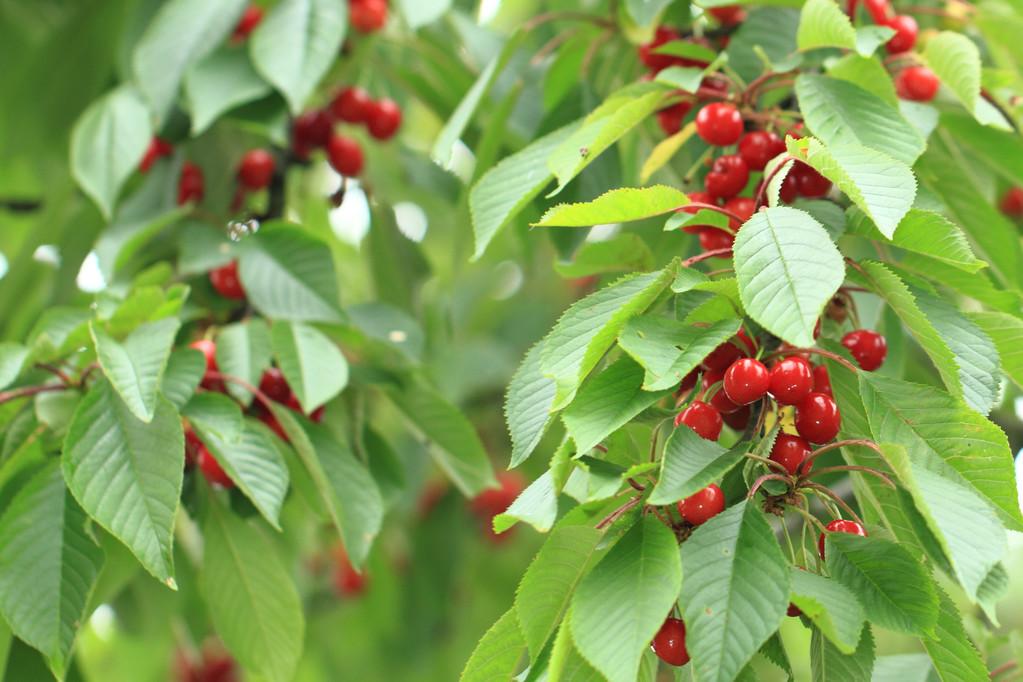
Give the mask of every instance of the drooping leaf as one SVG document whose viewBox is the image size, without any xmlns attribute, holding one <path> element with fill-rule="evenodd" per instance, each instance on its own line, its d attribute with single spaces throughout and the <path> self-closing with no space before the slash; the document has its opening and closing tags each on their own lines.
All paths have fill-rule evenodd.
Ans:
<svg viewBox="0 0 1023 682">
<path fill-rule="evenodd" d="M 803 51 L 826 47 L 855 49 L 857 41 L 857 34 L 845 12 L 832 0 L 808 0 L 802 7 L 797 35 L 798 48 Z"/>
<path fill-rule="evenodd" d="M 460 682 L 487 682 L 500 679 L 512 679 L 518 667 L 518 663 L 526 648 L 516 617 L 515 608 L 505 612 L 482 637 L 475 648 L 459 678 Z"/>
<path fill-rule="evenodd" d="M 520 521 L 527 523 L 539 532 L 545 533 L 551 530 L 557 518 L 558 508 L 558 491 L 555 487 L 553 470 L 549 470 L 535 480 L 521 493 L 507 510 L 493 518 L 493 530 L 497 533 L 502 533 Z"/>
<path fill-rule="evenodd" d="M 831 77 L 852 83 L 881 99 L 885 103 L 897 108 L 899 104 L 893 81 L 885 68 L 878 60 L 856 54 L 848 54 L 829 65 L 827 73 Z M 814 129 L 814 135 L 827 142 L 830 138 L 826 138 L 826 134 Z"/>
<path fill-rule="evenodd" d="M 968 314 L 968 318 L 980 327 L 996 346 L 1004 372 L 1017 385 L 1023 386 L 1023 321 L 1014 316 L 997 312 L 976 312 Z"/>
<path fill-rule="evenodd" d="M 290 387 L 305 412 L 309 413 L 338 395 L 348 383 L 348 364 L 337 345 L 312 326 L 296 322 L 276 321 L 271 329 L 271 341 L 276 360 Z"/>
<path fill-rule="evenodd" d="M 509 384 L 505 399 L 505 415 L 512 444 L 512 450 L 509 468 L 514 468 L 527 459 L 539 443 L 551 419 L 550 409 L 555 395 L 555 384 L 542 374 L 540 363 L 542 344 L 537 344 L 529 350 Z"/>
<path fill-rule="evenodd" d="M 743 459 L 745 448 L 738 446 L 732 449 L 727 449 L 716 442 L 703 439 L 688 427 L 683 425 L 675 428 L 665 444 L 658 481 L 649 499 L 650 504 L 669 504 L 685 498 L 719 480 Z"/>
<path fill-rule="evenodd" d="M 178 409 L 184 406 L 193 395 L 206 370 L 206 361 L 202 353 L 192 348 L 176 349 L 171 353 L 161 383 L 160 390 L 167 399 Z"/>
<path fill-rule="evenodd" d="M 6 388 L 20 375 L 29 356 L 29 349 L 21 344 L 10 342 L 0 343 L 0 389 Z"/>
<path fill-rule="evenodd" d="M 650 391 L 662 390 L 675 386 L 689 373 L 695 369 L 712 350 L 735 335 L 741 323 L 736 319 L 726 319 L 717 321 L 705 326 L 688 325 L 669 318 L 650 315 L 633 318 L 625 325 L 619 336 L 619 346 L 645 369 L 643 389 Z"/>
<path fill-rule="evenodd" d="M 909 211 L 901 221 L 890 239 L 884 236 L 860 209 L 849 210 L 848 231 L 919 254 L 932 258 L 967 272 L 975 272 L 987 266 L 984 262 L 976 258 L 962 230 L 943 216 L 935 212 L 914 208 Z"/>
<path fill-rule="evenodd" d="M 240 441 L 245 424 L 242 412 L 237 403 L 221 393 L 210 391 L 204 391 L 193 396 L 180 411 L 181 415 L 187 419 L 192 426 L 200 429 L 206 436 L 215 437 L 224 445 L 235 444 Z"/>
<path fill-rule="evenodd" d="M 204 132 L 223 114 L 238 106 L 257 100 L 269 94 L 273 88 L 255 70 L 247 50 L 243 47 L 225 46 L 211 53 L 190 67 L 184 77 L 184 90 L 191 116 L 191 135 L 198 135 Z"/>
<path fill-rule="evenodd" d="M 620 188 L 611 190 L 590 202 L 570 204 L 560 204 L 548 210 L 534 227 L 574 227 L 635 221 L 670 212 L 689 203 L 689 197 L 682 191 L 663 185 L 655 185 L 650 187 L 636 188 Z"/>
<path fill-rule="evenodd" d="M 607 679 L 594 669 L 579 652 L 572 639 L 569 620 L 567 618 L 561 625 L 551 648 L 547 673 L 547 679 L 551 682 L 600 682 Z"/>
<path fill-rule="evenodd" d="M 579 278 L 610 273 L 620 273 L 632 271 L 647 271 L 653 269 L 655 260 L 650 248 L 641 237 L 633 233 L 623 232 L 607 240 L 601 241 L 585 241 L 574 254 L 571 262 L 558 261 L 554 262 L 554 269 L 562 278 Z"/>
<path fill-rule="evenodd" d="M 861 641 L 861 634 L 865 618 L 863 610 L 855 595 L 837 581 L 802 570 L 793 567 L 791 574 L 791 600 L 816 627 L 842 654 L 853 655 Z"/>
<path fill-rule="evenodd" d="M 828 638 L 824 637 L 821 630 L 815 627 L 812 634 L 810 649 L 812 678 L 814 682 L 829 682 L 834 679 L 851 682 L 873 682 L 872 674 L 875 653 L 872 633 L 869 624 L 864 630 L 855 651 L 850 654 L 845 654 L 834 645 Z"/>
<path fill-rule="evenodd" d="M 939 586 L 938 591 L 940 612 L 936 627 L 936 637 L 924 639 L 923 644 L 929 655 L 936 671 L 942 680 L 982 680 L 989 677 L 986 664 L 965 630 L 961 617 L 955 604 Z"/>
<path fill-rule="evenodd" d="M 941 81 L 956 97 L 970 113 L 976 113 L 981 94 L 981 57 L 977 46 L 964 34 L 952 31 L 943 31 L 928 39 L 923 52 L 923 57 L 928 66 Z"/>
<path fill-rule="evenodd" d="M 145 423 L 153 419 L 158 398 L 158 391 L 170 354 L 172 345 L 180 324 L 176 318 L 166 318 L 162 320 L 141 325 L 121 343 L 109 336 L 100 326 L 93 324 L 90 328 L 100 365 L 104 373 L 132 413 Z"/>
</svg>

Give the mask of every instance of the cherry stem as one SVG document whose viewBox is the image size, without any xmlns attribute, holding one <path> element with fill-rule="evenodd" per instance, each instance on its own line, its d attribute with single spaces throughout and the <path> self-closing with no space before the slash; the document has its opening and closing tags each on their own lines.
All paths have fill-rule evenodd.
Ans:
<svg viewBox="0 0 1023 682">
<path fill-rule="evenodd" d="M 62 370 L 58 367 L 54 365 L 46 363 L 36 363 L 35 367 L 48 372 L 58 377 L 64 384 L 69 386 L 73 384 L 73 382 L 69 376 Z"/>
<path fill-rule="evenodd" d="M 762 463 L 784 475 L 788 475 L 788 470 L 780 463 L 764 457 L 750 453 L 746 453 L 745 457 Z"/>
<path fill-rule="evenodd" d="M 825 525 L 808 511 L 800 506 L 792 506 L 791 508 L 795 510 L 813 525 L 814 525 L 822 532 L 826 532 L 826 528 Z"/>
<path fill-rule="evenodd" d="M 537 15 L 523 25 L 523 31 L 528 32 L 533 30 L 543 24 L 555 21 L 574 21 L 587 22 L 599 26 L 607 28 L 614 28 L 614 23 L 600 16 L 583 12 L 563 11 L 553 11 Z"/>
<path fill-rule="evenodd" d="M 765 176 L 757 190 L 755 201 L 755 210 L 759 210 L 765 204 L 766 194 L 768 186 L 773 179 L 787 165 L 790 160 L 795 161 L 796 159 L 787 153 L 784 158 L 775 166 L 769 174 Z"/>
<path fill-rule="evenodd" d="M 674 530 L 674 525 L 668 517 L 667 519 L 657 507 L 652 506 L 648 507 L 657 518 L 665 525 L 673 530 Z"/>
<path fill-rule="evenodd" d="M 35 395 L 41 393 L 48 392 L 61 391 L 70 388 L 70 385 L 63 384 L 55 384 L 35 385 L 22 387 L 2 392 L 0 392 L 0 404 L 21 398 Z"/>
<path fill-rule="evenodd" d="M 645 490 L 645 486 L 636 481 L 634 478 L 631 477 L 626 480 L 632 488 L 636 490 L 641 492 Z"/>
<path fill-rule="evenodd" d="M 1010 660 L 993 669 L 990 673 L 990 678 L 995 679 L 1003 674 L 1008 672 L 1018 667 L 1020 665 L 1014 660 Z"/>
<path fill-rule="evenodd" d="M 888 486 L 895 490 L 896 485 L 887 475 L 875 469 L 868 467 L 856 465 L 839 465 L 841 466 L 826 467 L 801 476 L 801 482 L 810 480 L 813 477 L 823 474 L 847 471 L 857 471 L 871 474 L 879 478 Z"/>
<path fill-rule="evenodd" d="M 741 225 L 744 221 L 739 215 L 723 207 L 713 204 L 702 202 L 691 202 L 683 208 L 689 208 L 704 209 L 714 211 L 723 214 Z M 734 234 L 734 230 L 723 228 L 718 228 L 731 233 Z"/>
<path fill-rule="evenodd" d="M 691 257 L 681 262 L 682 267 L 689 267 L 694 264 L 711 258 L 717 257 L 728 258 L 732 252 L 732 248 L 723 248 L 721 249 L 716 249 L 704 252 Z"/>
<path fill-rule="evenodd" d="M 834 360 L 854 373 L 860 371 L 857 367 L 839 355 L 835 353 L 821 349 L 813 348 L 797 348 L 793 349 L 779 350 L 768 354 L 762 359 L 766 360 L 782 356 L 789 356 L 803 354 L 814 354 Z"/>
<path fill-rule="evenodd" d="M 857 522 L 860 526 L 865 527 L 864 523 L 857 513 L 837 494 L 829 488 L 817 483 L 807 483 L 807 487 L 829 498 L 839 505 L 843 510 Z"/>
<path fill-rule="evenodd" d="M 78 383 L 79 387 L 84 387 L 86 381 L 91 375 L 95 371 L 100 368 L 99 362 L 93 362 L 84 369 L 79 379 Z"/>
<path fill-rule="evenodd" d="M 218 372 L 210 371 L 206 373 L 206 377 L 212 380 L 221 380 L 236 384 L 253 394 L 264 406 L 267 410 L 271 410 L 272 400 L 256 387 L 243 379 L 235 376 Z"/>
<path fill-rule="evenodd" d="M 613 511 L 594 527 L 599 530 L 603 529 L 611 524 L 630 510 L 638 505 L 642 500 L 642 496 L 637 495 L 631 498 L 624 504 Z"/>
<path fill-rule="evenodd" d="M 821 455 L 832 450 L 844 447 L 861 446 L 870 448 L 879 454 L 884 458 L 884 454 L 880 449 L 875 442 L 865 439 L 848 439 L 830 443 L 819 448 L 806 457 L 800 465 L 798 472 L 801 476 L 810 469 L 814 460 Z"/>
<path fill-rule="evenodd" d="M 791 480 L 788 476 L 784 476 L 777 474 L 769 474 L 771 473 L 760 476 L 751 487 L 746 499 L 752 499 L 758 489 L 769 480 L 778 480 L 791 485 Z"/>
</svg>

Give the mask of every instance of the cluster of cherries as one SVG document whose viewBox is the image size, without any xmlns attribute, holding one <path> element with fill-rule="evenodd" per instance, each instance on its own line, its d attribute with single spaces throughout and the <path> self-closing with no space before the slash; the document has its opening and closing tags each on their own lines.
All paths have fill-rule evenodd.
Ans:
<svg viewBox="0 0 1023 682">
<path fill-rule="evenodd" d="M 899 55 L 911 52 L 917 43 L 918 25 L 913 16 L 893 14 L 889 0 L 864 0 L 864 5 L 875 24 L 893 29 L 895 33 L 885 45 L 890 55 Z M 926 102 L 931 101 L 938 92 L 940 82 L 935 73 L 923 65 L 911 65 L 898 72 L 895 78 L 896 93 L 900 98 L 913 101 Z M 855 8 L 855 1 L 851 7 Z"/>
</svg>

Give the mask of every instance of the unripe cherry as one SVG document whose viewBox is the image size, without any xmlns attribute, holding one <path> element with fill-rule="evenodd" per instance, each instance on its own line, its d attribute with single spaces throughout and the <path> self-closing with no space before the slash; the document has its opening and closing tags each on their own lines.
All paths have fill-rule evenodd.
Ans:
<svg viewBox="0 0 1023 682">
<path fill-rule="evenodd" d="M 716 409 L 706 402 L 695 400 L 675 417 L 674 424 L 677 427 L 684 424 L 706 440 L 715 441 L 719 438 L 723 423 L 721 415 Z"/>
<path fill-rule="evenodd" d="M 714 146 L 728 146 L 736 143 L 742 135 L 743 129 L 743 122 L 742 117 L 737 108 L 731 104 L 720 102 L 715 102 L 702 107 L 696 116 L 696 129 L 699 136 L 707 143 Z"/>
<path fill-rule="evenodd" d="M 767 392 L 769 385 L 769 373 L 766 367 L 760 361 L 753 358 L 742 358 L 733 363 L 724 374 L 723 383 L 723 389 L 730 400 L 738 405 L 747 405 L 763 397 Z"/>
<path fill-rule="evenodd" d="M 868 535 L 866 531 L 858 522 L 842 519 L 836 519 L 827 524 L 826 530 L 831 533 L 845 533 L 864 537 Z M 819 537 L 818 544 L 820 559 L 825 560 L 825 533 L 821 533 Z"/>
<path fill-rule="evenodd" d="M 678 502 L 677 507 L 679 513 L 686 522 L 694 526 L 701 525 L 725 509 L 725 499 L 722 491 L 715 483 L 710 485 L 694 494 Z"/>
<path fill-rule="evenodd" d="M 834 399 L 824 393 L 812 392 L 800 402 L 796 409 L 795 422 L 796 429 L 800 436 L 812 443 L 825 443 L 833 439 L 837 434 L 840 428 L 840 414 Z"/>
<path fill-rule="evenodd" d="M 848 349 L 862 369 L 868 371 L 876 370 L 883 364 L 887 351 L 887 344 L 884 336 L 871 330 L 860 329 L 847 333 L 841 340 L 842 345 Z"/>
<path fill-rule="evenodd" d="M 658 657 L 666 663 L 675 666 L 684 666 L 690 659 L 685 644 L 685 626 L 683 620 L 668 617 L 662 625 L 652 641 L 651 648 Z"/>
</svg>

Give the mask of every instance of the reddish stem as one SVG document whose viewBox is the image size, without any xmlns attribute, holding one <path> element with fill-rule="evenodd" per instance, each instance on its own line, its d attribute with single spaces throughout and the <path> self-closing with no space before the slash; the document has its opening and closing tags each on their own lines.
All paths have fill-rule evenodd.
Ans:
<svg viewBox="0 0 1023 682">
<path fill-rule="evenodd" d="M 801 475 L 800 482 L 804 482 L 809 480 L 814 476 L 824 474 L 848 471 L 857 471 L 871 474 L 881 479 L 887 485 L 893 489 L 897 488 L 895 483 L 885 474 L 875 469 L 868 467 L 856 465 L 838 465 L 817 470 Z"/>
<path fill-rule="evenodd" d="M 746 499 L 752 499 L 755 494 L 760 487 L 769 480 L 778 480 L 790 485 L 792 480 L 788 476 L 784 476 L 777 474 L 764 474 L 757 479 L 751 487 Z"/>
<path fill-rule="evenodd" d="M 257 388 L 245 380 L 235 376 L 216 372 L 210 371 L 205 374 L 208 379 L 226 381 L 240 386 L 251 393 L 269 410 L 271 410 L 272 400 Z"/>
<path fill-rule="evenodd" d="M 607 527 L 630 510 L 639 504 L 642 500 L 642 496 L 638 496 L 631 498 L 624 504 L 612 512 L 594 527 L 599 530 Z"/>
<path fill-rule="evenodd" d="M 875 442 L 865 439 L 848 439 L 830 443 L 819 448 L 811 453 L 800 465 L 798 472 L 802 475 L 804 471 L 809 471 L 814 460 L 821 455 L 832 450 L 844 447 L 861 446 L 870 448 L 879 454 L 884 458 L 884 454 L 880 449 Z"/>
<path fill-rule="evenodd" d="M 764 357 L 764 361 L 775 357 L 797 355 L 806 353 L 819 355 L 836 361 L 854 373 L 860 371 L 857 367 L 840 356 L 832 352 L 821 349 L 813 348 L 797 348 L 793 349 L 779 350 L 768 354 Z"/>
<path fill-rule="evenodd" d="M 839 505 L 845 513 L 852 517 L 861 527 L 866 527 L 863 521 L 858 515 L 841 497 L 825 486 L 815 483 L 808 483 L 807 487 L 824 495 L 831 499 Z"/>
<path fill-rule="evenodd" d="M 720 249 L 716 249 L 704 252 L 691 257 L 681 262 L 683 267 L 688 267 L 701 261 L 716 257 L 730 257 L 732 250 L 731 248 L 724 248 Z"/>
<path fill-rule="evenodd" d="M 755 200 L 755 209 L 758 210 L 765 205 L 767 187 L 777 174 L 787 165 L 788 161 L 796 159 L 790 155 L 786 154 L 784 158 L 778 163 L 776 167 L 772 169 L 771 173 L 765 176 L 758 188 Z"/>
<path fill-rule="evenodd" d="M 722 214 L 737 222 L 740 226 L 744 222 L 740 216 L 733 212 L 718 205 L 701 202 L 690 202 L 692 203 L 686 204 L 684 208 L 691 208 L 711 210 Z M 728 231 L 734 233 L 732 230 L 725 230 Z"/>
<path fill-rule="evenodd" d="M 69 386 L 62 384 L 47 384 L 45 385 L 39 385 L 27 386 L 9 390 L 9 391 L 0 392 L 0 404 L 21 398 L 35 395 L 40 393 L 67 390 Z"/>
</svg>

